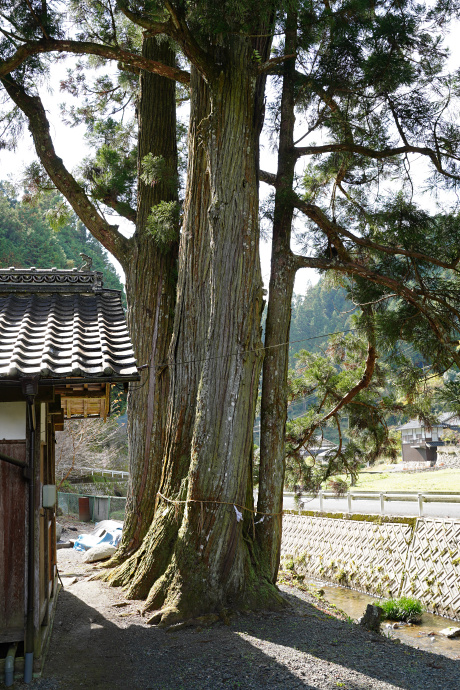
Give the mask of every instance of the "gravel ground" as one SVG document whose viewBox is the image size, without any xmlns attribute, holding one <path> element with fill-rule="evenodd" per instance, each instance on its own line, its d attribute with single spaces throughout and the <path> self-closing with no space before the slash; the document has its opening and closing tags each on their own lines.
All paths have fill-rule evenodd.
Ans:
<svg viewBox="0 0 460 690">
<path fill-rule="evenodd" d="M 69 549 L 59 551 L 60 569 L 64 585 L 59 597 L 52 638 L 43 676 L 27 686 L 16 681 L 13 690 L 71 690 L 85 688 L 101 690 L 141 689 L 162 690 L 282 690 L 300 688 L 307 690 L 332 690 L 340 687 L 349 690 L 458 690 L 460 686 L 460 665 L 457 660 L 422 651 L 364 630 L 359 626 L 340 619 L 336 610 L 323 600 L 318 602 L 311 594 L 289 586 L 281 586 L 289 605 L 282 613 L 254 614 L 234 617 L 229 625 L 217 624 L 209 628 L 187 629 L 170 633 L 148 625 L 139 610 L 139 602 L 125 600 L 121 591 L 89 578 L 94 569 L 82 563 L 80 554 Z"/>
</svg>

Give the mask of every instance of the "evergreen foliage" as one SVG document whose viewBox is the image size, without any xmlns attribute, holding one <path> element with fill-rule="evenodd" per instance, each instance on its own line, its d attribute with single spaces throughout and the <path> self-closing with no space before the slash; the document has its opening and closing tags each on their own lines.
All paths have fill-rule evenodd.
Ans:
<svg viewBox="0 0 460 690">
<path fill-rule="evenodd" d="M 19 268 L 28 268 L 32 266 L 39 268 L 55 268 L 66 269 L 80 266 L 82 262 L 80 255 L 81 251 L 93 259 L 92 269 L 103 272 L 104 287 L 123 291 L 123 287 L 117 274 L 105 251 L 100 244 L 86 229 L 73 211 L 58 231 L 52 229 L 48 216 L 49 210 L 57 207 L 62 201 L 56 193 L 49 197 L 44 197 L 34 203 L 18 200 L 15 190 L 8 183 L 4 182 L 0 184 L 0 267 L 5 268 L 11 266 Z"/>
<path fill-rule="evenodd" d="M 370 382 L 340 409 L 340 415 L 331 413 L 345 396 L 363 377 L 366 367 L 366 354 L 367 342 L 358 334 L 339 334 L 329 339 L 323 354 L 301 351 L 298 355 L 295 369 L 290 371 L 288 381 L 291 401 L 308 397 L 308 409 L 305 414 L 287 423 L 286 440 L 287 465 L 286 480 L 288 486 L 299 486 L 309 490 L 317 490 L 330 476 L 346 472 L 354 480 L 362 465 L 374 462 L 382 453 L 390 458 L 396 455 L 397 447 L 388 434 L 387 419 L 390 414 L 401 411 L 402 406 L 398 399 L 402 387 L 393 385 L 391 368 L 387 362 L 375 363 Z M 324 439 L 333 440 L 336 444 L 327 457 L 327 461 L 320 462 L 312 448 L 321 447 Z M 344 416 L 347 420 L 346 431 L 342 429 Z"/>
</svg>

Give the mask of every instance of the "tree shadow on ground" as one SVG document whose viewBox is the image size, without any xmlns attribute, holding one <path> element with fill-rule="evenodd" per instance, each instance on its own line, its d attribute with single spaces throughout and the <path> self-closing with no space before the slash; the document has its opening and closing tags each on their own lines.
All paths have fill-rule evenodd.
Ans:
<svg viewBox="0 0 460 690">
<path fill-rule="evenodd" d="M 99 582 L 81 582 L 60 594 L 49 653 L 42 678 L 27 686 L 14 686 L 38 690 L 79 690 L 83 687 L 98 690 L 138 689 L 143 690 L 331 690 L 340 687 L 350 690 L 387 690 L 395 686 L 404 690 L 441 688 L 451 690 L 460 688 L 460 670 L 457 662 L 393 642 L 326 615 L 297 596 L 285 595 L 292 607 L 281 613 L 262 613 L 235 617 L 230 626 L 219 624 L 203 630 L 192 628 L 170 633 L 147 625 L 137 613 L 135 602 L 130 602 L 132 618 L 122 616 L 126 609 L 115 607 L 120 593 Z"/>
<path fill-rule="evenodd" d="M 135 689 L 146 690 L 200 690 L 225 688 L 229 690 L 256 688 L 261 690 L 266 688 L 316 690 L 317 686 L 303 681 L 281 664 L 253 646 L 228 626 L 221 624 L 201 630 L 193 628 L 171 633 L 142 623 L 122 627 L 66 589 L 60 594 L 51 643 L 42 679 L 26 687 L 36 690 L 49 687 L 46 683 L 51 683 L 60 690 L 79 690 L 83 687 L 101 690 Z"/>
<path fill-rule="evenodd" d="M 460 664 L 455 660 L 394 641 L 383 635 L 368 632 L 356 624 L 343 621 L 324 613 L 294 594 L 284 594 L 291 606 L 291 614 L 272 615 L 266 622 L 255 621 L 249 626 L 238 626 L 239 631 L 246 629 L 246 640 L 250 636 L 254 644 L 260 645 L 263 641 L 298 651 L 299 658 L 308 666 L 311 656 L 337 666 L 331 673 L 337 675 L 336 686 L 341 687 L 340 669 L 347 670 L 347 676 L 352 672 L 356 673 L 356 680 L 349 677 L 344 686 L 348 690 L 379 687 L 377 683 L 388 683 L 407 690 L 418 688 L 456 690 L 460 687 Z M 306 677 L 314 687 L 323 687 L 314 684 L 317 680 L 312 666 L 312 672 Z"/>
</svg>

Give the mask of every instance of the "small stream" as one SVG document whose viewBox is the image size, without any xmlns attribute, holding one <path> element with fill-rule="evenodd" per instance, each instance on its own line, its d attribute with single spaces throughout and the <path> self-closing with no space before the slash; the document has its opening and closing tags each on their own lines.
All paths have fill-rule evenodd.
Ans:
<svg viewBox="0 0 460 690">
<path fill-rule="evenodd" d="M 403 626 L 392 630 L 392 622 L 383 621 L 381 629 L 383 633 L 419 649 L 446 656 L 453 659 L 460 659 L 460 637 L 449 639 L 439 634 L 439 631 L 451 626 L 460 627 L 460 621 L 456 621 L 429 613 L 423 613 L 422 623 L 418 625 L 411 625 L 397 624 Z M 325 598 L 352 618 L 356 619 L 363 615 L 367 604 L 378 601 L 378 597 L 369 595 L 353 590 L 332 585 L 319 580 L 309 579 L 305 582 L 325 592 Z"/>
</svg>

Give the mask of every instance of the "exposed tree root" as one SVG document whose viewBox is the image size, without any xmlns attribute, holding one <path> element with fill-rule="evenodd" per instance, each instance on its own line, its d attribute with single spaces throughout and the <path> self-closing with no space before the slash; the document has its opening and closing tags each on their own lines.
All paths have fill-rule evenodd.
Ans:
<svg viewBox="0 0 460 690">
<path fill-rule="evenodd" d="M 170 608 L 164 608 L 154 613 L 154 615 L 146 621 L 149 624 L 164 628 L 171 632 L 190 627 L 209 627 L 220 620 L 224 620 L 222 616 L 215 614 L 208 614 L 174 623 L 173 621 L 180 615 L 178 611 L 172 607 Z"/>
<path fill-rule="evenodd" d="M 176 559 L 173 558 L 165 574 L 153 584 L 142 611 L 153 612 L 147 623 L 164 628 L 178 630 L 185 627 L 210 625 L 221 619 L 228 624 L 229 612 L 247 612 L 257 610 L 280 610 L 286 606 L 286 601 L 277 588 L 266 578 L 251 574 L 249 583 L 245 582 L 245 590 L 238 593 L 229 594 L 222 586 L 212 592 L 204 572 L 198 567 L 187 579 L 182 579 Z M 132 597 L 129 589 L 127 596 Z"/>
</svg>

